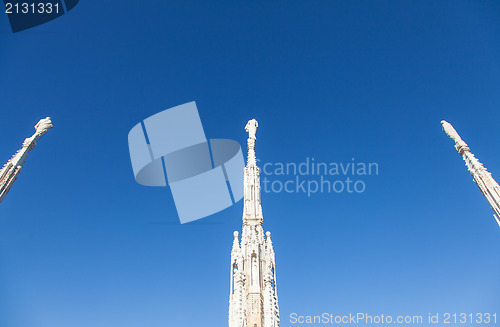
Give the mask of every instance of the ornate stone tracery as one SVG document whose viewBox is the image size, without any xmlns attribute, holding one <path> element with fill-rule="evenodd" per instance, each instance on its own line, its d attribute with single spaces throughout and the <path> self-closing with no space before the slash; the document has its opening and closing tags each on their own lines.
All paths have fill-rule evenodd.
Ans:
<svg viewBox="0 0 500 327">
<path fill-rule="evenodd" d="M 256 132 L 258 125 L 257 120 L 253 119 L 247 123 L 245 130 L 249 133 L 247 165 L 244 169 L 244 199 L 243 228 L 240 242 L 238 238 L 240 234 L 235 230 L 233 246 L 231 253 L 231 289 L 229 305 L 229 327 L 279 327 L 279 311 L 276 282 L 275 263 L 275 255 L 271 240 L 271 233 L 267 232 L 265 237 L 262 226 L 263 219 L 260 195 L 260 180 L 259 169 L 256 164 L 255 150 Z"/>
</svg>

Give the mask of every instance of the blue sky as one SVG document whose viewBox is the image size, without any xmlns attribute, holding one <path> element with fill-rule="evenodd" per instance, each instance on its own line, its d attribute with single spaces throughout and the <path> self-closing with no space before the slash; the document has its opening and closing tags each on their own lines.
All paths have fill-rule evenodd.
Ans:
<svg viewBox="0 0 500 327">
<path fill-rule="evenodd" d="M 242 202 L 199 222 L 180 226 L 169 188 L 145 188 L 134 181 L 127 145 L 127 132 L 145 117 L 192 100 L 197 103 L 207 137 L 236 139 L 246 150 L 244 126 L 251 117 L 259 121 L 257 156 L 263 162 L 303 162 L 307 157 L 324 162 L 378 162 L 379 175 L 366 177 L 366 191 L 361 194 L 337 194 L 263 193 L 264 228 L 272 232 L 277 259 L 277 277 L 282 327 L 290 327 L 289 313 L 309 314 L 363 312 L 374 314 L 420 314 L 454 312 L 493 312 L 500 307 L 500 230 L 487 203 L 471 179 L 451 140 L 441 130 L 440 120 L 450 121 L 495 178 L 500 179 L 500 156 L 498 149 L 500 110 L 500 3 L 495 1 L 143 1 L 85 1 L 57 20 L 13 35 L 5 15 L 0 15 L 0 76 L 1 161 L 8 161 L 39 119 L 51 115 L 55 128 L 47 133 L 33 152 L 15 185 L 0 207 L 0 327 L 227 326 L 230 251 L 233 231 L 241 229 Z"/>
</svg>

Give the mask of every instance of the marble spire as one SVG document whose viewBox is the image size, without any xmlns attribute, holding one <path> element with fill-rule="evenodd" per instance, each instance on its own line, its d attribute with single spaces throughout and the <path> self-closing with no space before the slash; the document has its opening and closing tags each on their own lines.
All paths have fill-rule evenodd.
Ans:
<svg viewBox="0 0 500 327">
<path fill-rule="evenodd" d="M 258 125 L 257 121 L 253 119 L 246 124 L 245 129 L 249 135 L 247 142 L 248 147 L 247 164 L 244 170 L 244 201 L 243 224 L 246 225 L 258 225 L 262 226 L 263 218 L 260 197 L 260 182 L 259 169 L 256 164 L 255 148 L 256 138 L 256 133 Z"/>
<path fill-rule="evenodd" d="M 247 165 L 244 169 L 244 205 L 242 234 L 240 243 L 239 233 L 235 230 L 231 255 L 231 275 L 229 309 L 229 327 L 279 327 L 279 316 L 275 264 L 275 255 L 271 239 L 271 233 L 267 232 L 265 236 L 262 228 L 263 220 L 260 193 L 260 182 L 259 169 L 256 164 L 255 148 L 256 134 L 258 124 L 256 120 L 252 119 L 247 124 L 245 128 L 249 135 L 247 143 L 248 147 Z"/>
<path fill-rule="evenodd" d="M 50 117 L 40 120 L 35 126 L 35 133 L 29 138 L 25 139 L 20 150 L 17 151 L 12 157 L 3 167 L 0 171 L 0 201 L 1 203 L 17 178 L 29 153 L 36 145 L 39 138 L 49 129 L 53 127 Z"/>
<path fill-rule="evenodd" d="M 500 187 L 487 170 L 471 152 L 469 147 L 462 139 L 450 123 L 443 120 L 441 123 L 444 131 L 455 143 L 455 147 L 458 152 L 463 158 L 469 171 L 472 176 L 474 181 L 477 185 L 485 198 L 486 198 L 494 212 L 494 216 L 498 224 L 500 225 Z"/>
</svg>

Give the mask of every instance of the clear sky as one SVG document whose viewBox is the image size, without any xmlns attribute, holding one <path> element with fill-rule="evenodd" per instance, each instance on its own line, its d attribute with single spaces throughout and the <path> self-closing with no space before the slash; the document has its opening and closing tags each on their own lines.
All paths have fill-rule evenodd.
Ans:
<svg viewBox="0 0 500 327">
<path fill-rule="evenodd" d="M 0 207 L 0 327 L 94 327 L 227 326 L 230 253 L 233 230 L 241 230 L 242 202 L 198 222 L 180 226 L 170 189 L 145 187 L 134 182 L 126 136 L 133 126 L 150 115 L 180 104 L 196 100 L 207 137 L 236 139 L 246 151 L 244 124 L 253 117 L 259 121 L 256 151 L 261 164 L 283 162 L 300 163 L 311 157 L 318 162 L 377 162 L 379 174 L 359 177 L 367 184 L 364 193 L 263 193 L 264 228 L 272 232 L 277 259 L 277 280 L 282 327 L 291 327 L 290 314 L 353 313 L 421 315 L 450 312 L 496 312 L 500 321 L 500 228 L 449 139 L 441 130 L 440 120 L 449 120 L 496 179 L 500 180 L 500 109 L 500 1 L 239 1 L 104 1 L 82 0 L 72 11 L 54 21 L 13 35 L 5 14 L 0 15 L 0 120 L 0 161 L 6 162 L 34 130 L 32 126 L 41 118 L 51 115 L 55 127 L 40 140 L 13 188 Z"/>
</svg>

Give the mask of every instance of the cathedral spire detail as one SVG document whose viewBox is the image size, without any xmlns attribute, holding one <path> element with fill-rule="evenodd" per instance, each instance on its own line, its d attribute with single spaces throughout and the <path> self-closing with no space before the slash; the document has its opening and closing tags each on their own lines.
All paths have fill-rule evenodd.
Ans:
<svg viewBox="0 0 500 327">
<path fill-rule="evenodd" d="M 256 134 L 258 123 L 254 118 L 246 124 L 245 129 L 248 133 L 248 138 L 247 143 L 248 147 L 247 164 L 244 170 L 244 206 L 243 221 L 244 225 L 262 225 L 263 218 L 262 215 L 262 210 L 260 200 L 260 178 L 259 169 L 256 164 L 255 146 L 256 140 Z"/>
<path fill-rule="evenodd" d="M 53 127 L 50 117 L 41 120 L 35 125 L 35 133 L 30 137 L 25 139 L 20 150 L 17 151 L 12 157 L 3 167 L 0 171 L 0 203 L 3 200 L 11 188 L 18 176 L 25 162 L 29 152 L 35 147 L 39 138 L 49 129 Z"/>
<path fill-rule="evenodd" d="M 500 225 L 500 187 L 487 170 L 471 152 L 466 142 L 465 143 L 451 124 L 443 120 L 441 123 L 444 131 L 455 143 L 455 147 L 459 154 L 462 155 L 464 161 L 475 183 L 476 183 L 484 197 L 486 198 L 494 212 L 494 216 L 498 224 Z"/>
<path fill-rule="evenodd" d="M 260 181 L 259 170 L 257 166 L 255 152 L 256 132 L 258 125 L 257 120 L 253 119 L 246 124 L 245 129 L 249 135 L 247 140 L 248 148 L 247 164 L 244 170 L 244 198 L 243 225 L 240 243 L 239 233 L 235 230 L 231 258 L 231 275 L 229 309 L 229 327 L 279 327 L 279 311 L 277 293 L 275 262 L 275 255 L 271 239 L 271 233 L 267 232 L 265 236 L 262 228 L 263 220 L 260 192 Z"/>
</svg>

